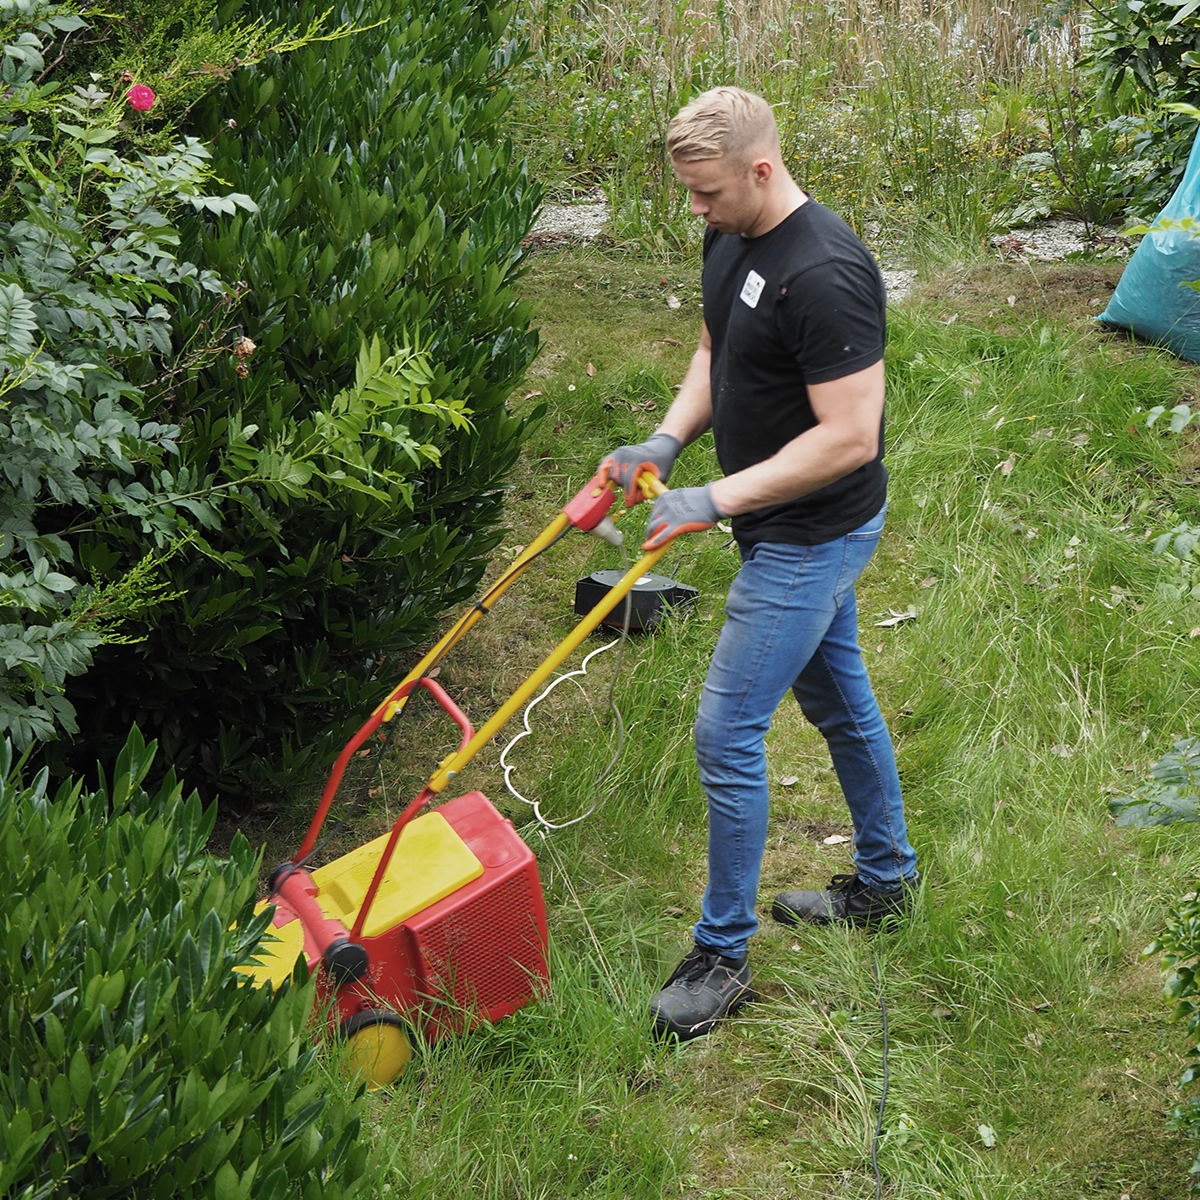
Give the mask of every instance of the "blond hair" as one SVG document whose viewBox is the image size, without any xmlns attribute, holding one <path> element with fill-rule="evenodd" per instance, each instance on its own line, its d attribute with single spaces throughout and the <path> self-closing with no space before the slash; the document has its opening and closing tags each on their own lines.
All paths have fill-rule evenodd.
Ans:
<svg viewBox="0 0 1200 1200">
<path fill-rule="evenodd" d="M 779 136 L 772 108 L 762 97 L 734 87 L 720 87 L 705 92 L 694 98 L 678 112 L 671 122 L 667 134 L 667 148 L 671 157 L 686 162 L 710 159 L 748 160 L 756 154 L 778 152 Z"/>
</svg>

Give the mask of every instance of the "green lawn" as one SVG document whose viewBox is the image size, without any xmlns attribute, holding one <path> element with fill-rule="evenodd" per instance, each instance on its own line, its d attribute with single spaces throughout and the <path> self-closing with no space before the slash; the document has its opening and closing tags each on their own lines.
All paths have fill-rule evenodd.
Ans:
<svg viewBox="0 0 1200 1200">
<path fill-rule="evenodd" d="M 869 1147 L 883 1073 L 877 968 L 889 1012 L 890 1082 L 879 1159 L 889 1197 L 1174 1198 L 1183 1192 L 1194 1145 L 1165 1129 L 1188 1041 L 1162 998 L 1158 963 L 1140 958 L 1173 899 L 1194 885 L 1200 842 L 1189 826 L 1144 834 L 1115 829 L 1106 802 L 1136 784 L 1173 739 L 1195 731 L 1199 602 L 1175 598 L 1173 567 L 1151 557 L 1151 535 L 1198 515 L 1186 468 L 1194 439 L 1147 434 L 1135 412 L 1194 393 L 1200 374 L 1159 352 L 1100 335 L 1086 321 L 1117 275 L 1111 266 L 1081 263 L 1047 267 L 986 265 L 925 280 L 916 298 L 892 311 L 888 346 L 890 527 L 860 586 L 862 644 L 896 742 L 911 826 L 926 884 L 918 915 L 896 932 L 789 931 L 765 922 L 751 949 L 761 1001 L 711 1037 L 672 1051 L 648 1038 L 643 1006 L 687 945 L 704 883 L 705 810 L 690 749 L 690 724 L 737 557 L 719 529 L 681 540 L 677 576 L 702 590 L 695 614 L 628 646 L 617 695 L 630 735 L 597 812 L 583 824 L 544 836 L 501 784 L 498 741 L 462 777 L 510 814 L 539 856 L 550 914 L 554 987 L 544 999 L 499 1025 L 424 1052 L 399 1086 L 371 1101 L 369 1127 L 391 1194 L 425 1198 L 704 1197 L 873 1197 Z M 610 446 L 653 428 L 689 355 L 699 322 L 696 269 L 577 250 L 535 257 L 525 288 L 538 305 L 544 350 L 512 405 L 549 408 L 514 477 L 502 563 L 546 524 Z M 574 579 L 620 557 L 592 539 L 573 534 L 544 557 L 443 667 L 441 681 L 479 724 L 570 628 Z M 774 810 L 761 896 L 849 869 L 848 846 L 823 844 L 849 822 L 821 740 L 786 702 L 768 741 Z M 587 809 L 611 743 L 604 705 L 612 654 L 598 657 L 585 689 L 560 688 L 517 753 L 519 787 L 557 821 Z M 360 787 L 364 797 L 346 847 L 372 834 L 455 740 L 446 725 L 414 709 Z M 700 483 L 715 471 L 709 438 L 686 453 L 671 483 Z M 874 623 L 913 607 L 917 617 L 885 628 Z"/>
</svg>

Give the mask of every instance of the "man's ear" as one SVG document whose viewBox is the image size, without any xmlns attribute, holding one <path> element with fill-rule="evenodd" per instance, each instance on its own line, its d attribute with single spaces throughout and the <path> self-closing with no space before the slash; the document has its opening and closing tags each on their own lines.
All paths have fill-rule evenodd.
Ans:
<svg viewBox="0 0 1200 1200">
<path fill-rule="evenodd" d="M 760 186 L 764 186 L 769 182 L 774 170 L 772 162 L 766 158 L 762 158 L 753 162 L 751 166 L 752 175 L 755 183 Z"/>
</svg>

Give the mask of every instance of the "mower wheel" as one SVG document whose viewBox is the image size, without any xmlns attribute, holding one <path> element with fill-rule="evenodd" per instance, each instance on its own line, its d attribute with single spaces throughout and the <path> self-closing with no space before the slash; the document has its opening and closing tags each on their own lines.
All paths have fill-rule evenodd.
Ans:
<svg viewBox="0 0 1200 1200">
<path fill-rule="evenodd" d="M 346 1072 L 366 1083 L 369 1090 L 376 1090 L 398 1079 L 405 1071 L 413 1055 L 413 1048 L 404 1022 L 395 1013 L 385 1010 L 364 1010 L 344 1020 L 340 1028 L 340 1034 L 345 1046 L 343 1062 Z"/>
</svg>

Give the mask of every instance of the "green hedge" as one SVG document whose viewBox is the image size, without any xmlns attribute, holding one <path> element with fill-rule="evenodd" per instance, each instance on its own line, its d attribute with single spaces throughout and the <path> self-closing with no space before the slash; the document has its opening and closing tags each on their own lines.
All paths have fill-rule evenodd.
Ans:
<svg viewBox="0 0 1200 1200">
<path fill-rule="evenodd" d="M 457 432 L 431 414 L 413 413 L 406 435 L 438 461 L 413 470 L 407 488 L 363 492 L 329 481 L 299 497 L 248 484 L 203 534 L 204 542 L 177 555 L 167 568 L 180 599 L 157 608 L 145 643 L 99 650 L 96 670 L 69 691 L 79 711 L 83 746 L 105 758 L 132 721 L 156 732 L 170 761 L 186 772 L 200 769 L 227 794 L 273 778 L 328 750 L 341 716 L 362 713 L 394 680 L 405 652 L 429 635 L 439 614 L 472 594 L 498 536 L 503 478 L 518 454 L 524 428 L 503 403 L 537 349 L 527 307 L 512 290 L 540 196 L 502 130 L 509 97 L 502 80 L 520 51 L 506 35 L 508 8 L 488 2 L 418 0 L 407 8 L 382 0 L 361 0 L 334 10 L 330 25 L 353 23 L 361 32 L 239 70 L 194 115 L 194 134 L 210 139 L 216 177 L 257 202 L 259 213 L 185 223 L 183 253 L 228 281 L 246 282 L 230 328 L 257 343 L 243 379 L 234 355 L 221 356 L 168 396 L 163 414 L 181 426 L 179 473 L 211 480 L 238 431 L 254 426 L 255 446 L 266 447 L 350 385 L 364 340 L 419 349 L 432 368 L 427 390 L 437 406 L 463 405 L 472 428 Z M 80 539 L 81 560 L 104 571 L 139 559 L 144 535 L 128 527 Z M 276 5 L 221 4 L 220 17 L 303 27 L 325 10 L 321 4 Z M 202 338 L 212 310 L 185 297 L 178 325 L 181 345 Z M 394 441 L 368 449 L 380 469 L 400 465 L 404 452 Z"/>
<path fill-rule="evenodd" d="M 156 753 L 134 731 L 106 783 L 87 793 L 70 781 L 50 795 L 45 770 L 27 784 L 13 767 L 10 743 L 0 748 L 0 839 L 7 862 L 7 883 L 0 898 L 0 1020 L 4 1052 L 0 1067 L 0 1197 L 85 1198 L 310 1200 L 361 1195 L 368 1147 L 358 1144 L 359 1119 L 348 1105 L 331 1099 L 305 1039 L 315 1000 L 315 982 L 293 982 L 276 993 L 241 982 L 232 968 L 250 959 L 267 920 L 253 914 L 258 862 L 244 838 L 237 834 L 228 861 L 217 862 L 203 853 L 216 812 L 184 794 L 171 773 L 153 795 L 142 786 Z"/>
</svg>

